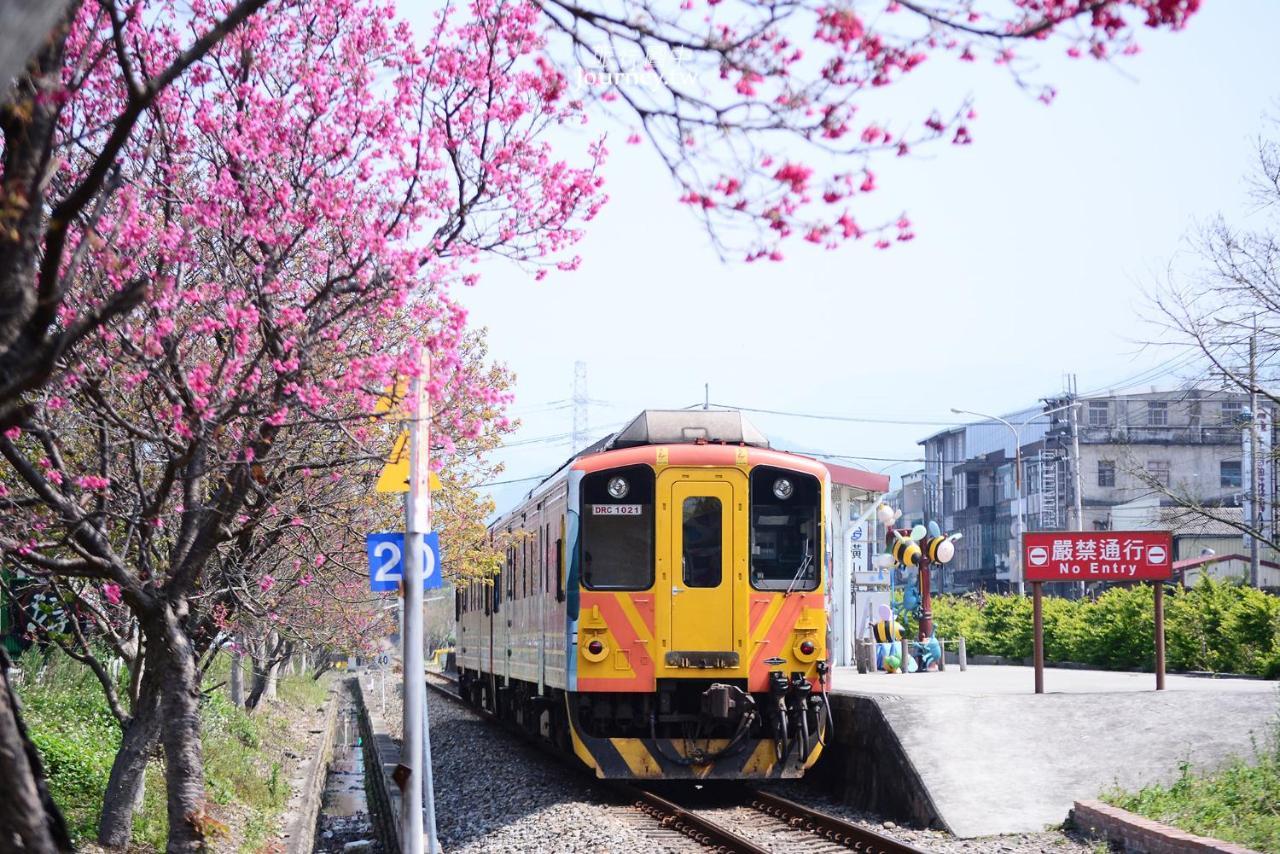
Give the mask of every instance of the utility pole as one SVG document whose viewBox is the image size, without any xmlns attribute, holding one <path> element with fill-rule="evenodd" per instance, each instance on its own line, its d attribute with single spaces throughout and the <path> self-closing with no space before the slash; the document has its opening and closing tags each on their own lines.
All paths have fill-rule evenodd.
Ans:
<svg viewBox="0 0 1280 854">
<path fill-rule="evenodd" d="M 1070 418 L 1072 445 L 1072 459 L 1073 475 L 1075 528 L 1078 532 L 1084 530 L 1082 510 L 1082 504 L 1083 482 L 1081 476 L 1080 445 L 1079 440 L 1079 411 L 1080 405 L 1077 392 L 1078 387 L 1076 375 L 1072 373 L 1070 383 Z M 1087 584 L 1082 580 L 1079 585 L 1079 593 L 1083 599 Z"/>
<path fill-rule="evenodd" d="M 704 403 L 703 410 L 709 410 L 709 383 L 704 383 Z"/>
<path fill-rule="evenodd" d="M 589 406 L 590 402 L 587 386 L 587 367 L 585 361 L 576 361 L 574 367 L 574 376 L 572 400 L 573 408 L 573 428 L 571 436 L 572 452 L 577 452 L 589 444 Z"/>
<path fill-rule="evenodd" d="M 409 772 L 404 776 L 401 821 L 401 854 L 424 854 L 424 805 L 429 854 L 439 852 L 435 823 L 433 787 L 425 685 L 423 583 L 425 536 L 430 528 L 429 443 L 431 408 L 426 389 L 431 367 L 429 354 L 424 351 L 420 371 L 411 381 L 410 461 L 409 488 L 406 494 L 406 522 L 403 579 L 403 713 L 401 766 Z"/>
<path fill-rule="evenodd" d="M 1259 583 L 1259 539 L 1262 527 L 1261 518 L 1261 501 L 1263 496 L 1259 487 L 1264 469 L 1269 462 L 1260 460 L 1260 445 L 1258 431 L 1258 402 L 1256 373 L 1257 369 L 1257 316 L 1255 312 L 1253 319 L 1253 326 L 1249 343 L 1249 395 L 1251 416 L 1249 425 L 1250 435 L 1250 455 L 1251 527 L 1253 532 L 1250 541 L 1250 585 L 1257 589 Z"/>
</svg>

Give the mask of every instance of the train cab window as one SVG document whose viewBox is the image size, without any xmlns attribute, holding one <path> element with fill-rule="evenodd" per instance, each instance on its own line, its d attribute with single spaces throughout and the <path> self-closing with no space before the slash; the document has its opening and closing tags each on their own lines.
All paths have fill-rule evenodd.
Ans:
<svg viewBox="0 0 1280 854">
<path fill-rule="evenodd" d="M 813 476 L 783 469 L 760 466 L 751 471 L 750 481 L 751 523 L 751 577 L 753 588 L 764 590 L 814 590 L 819 585 L 822 556 L 819 525 L 821 489 L 819 480 Z"/>
<path fill-rule="evenodd" d="M 682 578 L 686 587 L 714 588 L 720 585 L 723 573 L 722 522 L 722 504 L 718 498 L 706 496 L 687 497 L 683 503 L 682 546 Z"/>
<path fill-rule="evenodd" d="M 581 489 L 581 574 L 583 586 L 591 589 L 640 590 L 649 588 L 653 584 L 654 568 L 653 552 L 655 522 L 654 505 L 655 477 L 651 467 L 640 465 L 592 473 L 583 477 Z"/>
</svg>

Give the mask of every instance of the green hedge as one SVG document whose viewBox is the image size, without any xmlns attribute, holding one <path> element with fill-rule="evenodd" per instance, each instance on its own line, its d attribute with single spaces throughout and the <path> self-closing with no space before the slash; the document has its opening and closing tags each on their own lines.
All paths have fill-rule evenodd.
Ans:
<svg viewBox="0 0 1280 854">
<path fill-rule="evenodd" d="M 1190 590 L 1169 588 L 1165 597 L 1167 667 L 1172 670 L 1194 670 L 1244 673 L 1280 679 L 1280 598 L 1248 587 L 1206 579 Z M 1050 596 L 1044 597 L 1045 657 L 1049 662 L 1075 662 L 1110 669 L 1153 668 L 1153 591 L 1149 585 L 1110 588 L 1095 600 L 1071 600 Z M 970 594 L 962 597 L 942 596 L 933 599 L 933 614 L 938 637 L 965 636 L 969 654 L 1024 658 L 1032 656 L 1032 598 L 1013 595 Z"/>
</svg>

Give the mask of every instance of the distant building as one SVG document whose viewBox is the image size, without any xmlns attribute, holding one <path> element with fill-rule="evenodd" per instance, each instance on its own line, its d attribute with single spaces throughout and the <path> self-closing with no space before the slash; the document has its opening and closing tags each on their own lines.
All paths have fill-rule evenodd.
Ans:
<svg viewBox="0 0 1280 854">
<path fill-rule="evenodd" d="M 1243 469 L 1244 430 L 1240 420 L 1249 403 L 1245 394 L 1215 391 L 1181 390 L 1082 397 L 1077 408 L 1079 452 L 1078 469 L 1072 457 L 1071 409 L 1046 414 L 1073 401 L 1068 397 L 1046 398 L 1043 404 L 1004 416 L 1020 432 L 1022 465 L 1022 509 L 1026 530 L 1119 530 L 1140 527 L 1170 527 L 1169 517 L 1150 510 L 1175 504 L 1158 485 L 1210 507 L 1239 508 L 1246 487 Z M 944 590 L 1007 589 L 1014 581 L 1016 525 L 1014 432 L 1001 422 L 987 421 L 945 429 L 921 441 L 925 458 L 922 488 L 925 516 L 951 532 L 964 532 L 955 557 L 940 581 Z M 1082 518 L 1076 519 L 1074 499 L 1079 490 Z M 1147 508 L 1135 517 L 1136 502 Z M 1230 536 L 1215 528 L 1215 539 Z M 1178 553 L 1179 559 L 1196 556 Z"/>
</svg>

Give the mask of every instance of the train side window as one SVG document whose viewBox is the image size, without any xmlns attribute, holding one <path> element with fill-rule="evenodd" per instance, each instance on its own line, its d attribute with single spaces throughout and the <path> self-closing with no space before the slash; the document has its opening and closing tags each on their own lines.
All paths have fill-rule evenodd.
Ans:
<svg viewBox="0 0 1280 854">
<path fill-rule="evenodd" d="M 714 588 L 720 585 L 723 575 L 723 513 L 721 500 L 710 496 L 685 497 L 682 508 L 682 575 L 685 586 L 693 588 Z"/>
<path fill-rule="evenodd" d="M 563 539 L 557 538 L 555 545 L 555 569 L 556 601 L 561 602 L 565 601 L 564 570 Z"/>
<path fill-rule="evenodd" d="M 543 527 L 540 555 L 542 563 L 542 588 L 543 592 L 550 592 L 550 586 L 551 564 L 548 554 L 551 545 L 550 540 L 550 525 L 548 524 Z"/>
<path fill-rule="evenodd" d="M 515 568 L 515 559 L 516 551 L 514 546 L 509 546 L 507 556 L 507 563 L 505 569 L 505 576 L 507 583 L 507 587 L 504 594 L 508 599 L 512 598 L 514 588 Z"/>
</svg>

